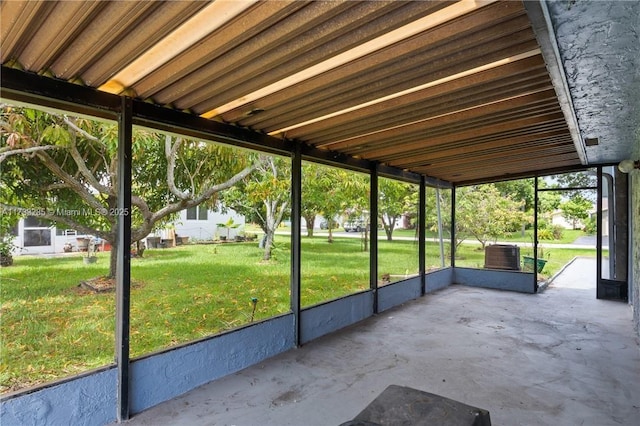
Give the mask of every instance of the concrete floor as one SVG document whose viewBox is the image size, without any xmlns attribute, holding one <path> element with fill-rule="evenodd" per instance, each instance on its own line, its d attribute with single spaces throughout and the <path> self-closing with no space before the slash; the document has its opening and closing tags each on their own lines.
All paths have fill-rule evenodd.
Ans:
<svg viewBox="0 0 640 426">
<path fill-rule="evenodd" d="M 489 410 L 493 425 L 617 425 L 638 425 L 640 417 L 640 345 L 632 326 L 630 306 L 624 303 L 595 299 L 595 260 L 577 259 L 542 294 L 534 295 L 458 286 L 453 286 L 411 302 L 235 374 L 209 384 L 133 417 L 128 425 L 337 425 L 353 418 L 390 384 L 407 386 L 444 396 L 474 406 Z"/>
</svg>

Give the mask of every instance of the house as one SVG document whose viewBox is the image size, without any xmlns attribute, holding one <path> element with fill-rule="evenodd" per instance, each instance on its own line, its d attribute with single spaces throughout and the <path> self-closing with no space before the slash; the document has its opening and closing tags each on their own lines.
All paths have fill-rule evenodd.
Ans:
<svg viewBox="0 0 640 426">
<path fill-rule="evenodd" d="M 165 239 L 172 239 L 171 233 L 175 231 L 175 235 L 182 238 L 187 237 L 192 241 L 208 241 L 224 237 L 228 239 L 233 239 L 243 230 L 245 223 L 245 217 L 241 215 L 229 208 L 226 213 L 218 210 L 212 210 L 203 205 L 183 210 L 179 213 L 179 218 L 169 226 L 155 234 Z M 233 225 L 230 227 L 221 226 L 228 222 Z"/>
<path fill-rule="evenodd" d="M 90 236 L 78 233 L 76 230 L 61 228 L 51 224 L 51 222 L 42 220 L 37 216 L 28 216 L 19 220 L 15 231 L 16 237 L 14 241 L 14 255 L 48 254 L 61 253 L 69 251 L 68 247 L 70 246 L 72 251 L 78 251 L 78 238 L 84 239 Z"/>
<path fill-rule="evenodd" d="M 232 240 L 244 228 L 245 218 L 229 208 L 227 213 L 209 209 L 202 205 L 181 211 L 177 220 L 168 227 L 153 234 L 165 239 L 173 240 L 172 233 L 180 237 L 187 237 L 192 240 L 212 240 L 224 236 Z M 41 219 L 37 216 L 28 216 L 19 220 L 16 231 L 14 255 L 19 255 L 63 253 L 70 251 L 80 251 L 78 239 L 92 238 L 92 236 L 78 233 L 76 230 L 59 227 Z M 220 225 L 225 223 L 231 219 L 234 226 L 228 229 Z M 105 250 L 109 247 L 103 244 L 98 246 L 98 250 Z M 146 247 L 151 247 L 148 241 Z"/>
<path fill-rule="evenodd" d="M 553 226 L 559 226 L 565 229 L 574 229 L 574 224 L 570 221 L 569 221 L 564 217 L 564 213 L 560 210 L 556 210 L 551 213 L 551 222 Z M 581 228 L 584 224 L 580 221 L 576 221 L 576 227 Z"/>
</svg>

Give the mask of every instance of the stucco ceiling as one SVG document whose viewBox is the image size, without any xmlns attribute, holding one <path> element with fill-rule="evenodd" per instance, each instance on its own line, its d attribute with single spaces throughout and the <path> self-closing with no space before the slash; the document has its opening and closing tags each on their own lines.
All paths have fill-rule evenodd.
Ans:
<svg viewBox="0 0 640 426">
<path fill-rule="evenodd" d="M 308 146 L 452 182 L 463 183 L 617 161 L 638 153 L 639 106 L 639 2 L 561 1 L 552 3 L 475 1 L 234 1 L 218 0 L 214 2 L 136 2 L 12 1 L 0 3 L 0 56 L 3 66 L 150 102 Z M 598 146 L 585 146 L 585 138 L 598 138 Z"/>
</svg>

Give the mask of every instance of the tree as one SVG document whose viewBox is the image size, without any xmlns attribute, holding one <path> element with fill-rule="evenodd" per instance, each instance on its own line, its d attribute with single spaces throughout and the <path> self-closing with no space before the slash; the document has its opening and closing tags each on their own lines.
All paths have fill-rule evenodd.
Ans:
<svg viewBox="0 0 640 426">
<path fill-rule="evenodd" d="M 513 200 L 522 201 L 523 203 L 523 211 L 529 211 L 534 208 L 535 190 L 533 179 L 519 179 L 515 180 L 497 182 L 493 184 L 502 196 L 508 197 Z M 543 186 L 543 180 L 539 186 Z"/>
<path fill-rule="evenodd" d="M 456 239 L 460 241 L 468 236 L 474 236 L 481 244 L 483 249 L 489 240 L 495 241 L 508 230 L 515 229 L 527 219 L 521 208 L 522 203 L 501 195 L 497 188 L 492 184 L 486 184 L 459 188 L 456 195 Z"/>
<path fill-rule="evenodd" d="M 326 218 L 328 226 L 328 243 L 333 242 L 333 222 L 335 218 L 343 214 L 349 201 L 349 195 L 344 188 L 344 183 L 349 177 L 348 172 L 332 167 L 309 163 L 304 163 L 302 173 L 303 178 L 302 191 L 302 208 L 303 216 L 307 222 L 307 228 L 309 230 L 311 217 L 315 218 L 316 214 L 321 214 Z M 308 236 L 313 236 L 311 235 L 308 230 Z"/>
<path fill-rule="evenodd" d="M 365 225 L 362 235 L 362 251 L 369 251 L 369 233 L 372 228 L 369 211 L 370 195 L 370 180 L 368 176 L 358 173 L 351 172 L 344 170 L 337 170 L 338 178 L 338 189 L 342 194 L 343 199 L 342 210 L 351 219 L 362 219 Z M 377 231 L 377 226 L 373 228 Z"/>
<path fill-rule="evenodd" d="M 304 163 L 302 167 L 302 192 L 301 215 L 305 220 L 307 227 L 307 237 L 313 237 L 313 232 L 316 216 L 324 213 L 328 200 L 327 192 L 330 187 L 327 183 L 327 178 L 330 173 L 330 168 L 313 163 Z M 329 232 L 331 233 L 333 223 L 335 216 L 326 217 Z"/>
<path fill-rule="evenodd" d="M 439 226 L 442 225 L 442 238 L 451 236 L 451 190 L 447 189 L 438 189 L 431 187 L 427 187 L 426 191 L 425 220 L 425 225 L 426 229 L 439 234 Z M 419 202 L 417 195 L 414 195 L 415 203 Z M 440 208 L 440 215 L 438 215 L 438 205 Z M 438 222 L 438 216 L 440 216 L 441 223 Z"/>
<path fill-rule="evenodd" d="M 0 208 L 25 216 L 37 212 L 39 218 L 83 233 L 97 236 L 109 242 L 114 248 L 111 253 L 109 275 L 115 277 L 117 254 L 117 226 L 119 214 L 130 214 L 132 219 L 131 244 L 145 238 L 154 228 L 172 220 L 179 211 L 212 201 L 220 191 L 231 187 L 246 178 L 257 166 L 254 157 L 224 146 L 162 134 L 151 130 L 135 129 L 133 136 L 132 154 L 133 172 L 131 211 L 117 211 L 118 129 L 116 123 L 85 119 L 61 113 L 48 113 L 38 110 L 1 105 L 0 120 L 0 163 L 2 167 L 3 192 L 0 196 Z"/>
<path fill-rule="evenodd" d="M 588 199 L 579 193 L 576 193 L 568 200 L 560 204 L 560 208 L 563 214 L 563 216 L 566 220 L 571 221 L 573 229 L 577 229 L 578 222 L 586 220 L 589 216 L 589 212 L 593 207 L 592 202 Z"/>
<path fill-rule="evenodd" d="M 289 214 L 290 204 L 291 169 L 290 163 L 279 157 L 268 156 L 263 158 L 253 174 L 244 182 L 224 192 L 222 199 L 225 205 L 244 215 L 259 225 L 265 234 L 261 244 L 264 249 L 263 260 L 267 261 L 271 259 L 274 242 L 275 232 L 285 216 Z"/>
<path fill-rule="evenodd" d="M 597 178 L 595 173 L 587 171 L 580 171 L 551 176 L 551 178 L 557 182 L 554 186 L 564 188 L 588 188 L 590 187 L 595 188 L 597 185 Z M 594 189 L 583 189 L 579 191 L 569 189 L 560 193 L 566 197 L 572 198 L 577 195 L 579 199 L 587 199 L 594 202 L 598 192 Z"/>
<path fill-rule="evenodd" d="M 562 198 L 560 192 L 556 191 L 544 191 L 538 193 L 538 212 L 543 215 L 548 215 L 559 208 Z M 548 184 L 544 181 L 540 181 L 539 188 L 549 188 Z"/>
<path fill-rule="evenodd" d="M 226 234 L 225 239 L 228 240 L 230 239 L 230 235 L 231 229 L 235 229 L 239 227 L 241 225 L 236 223 L 235 223 L 232 217 L 229 217 L 229 218 L 226 222 L 222 223 L 218 223 L 217 226 L 226 230 Z"/>
<path fill-rule="evenodd" d="M 412 201 L 412 196 L 415 192 L 414 187 L 409 184 L 395 180 L 381 178 L 378 182 L 378 192 L 379 198 L 378 215 L 383 225 L 386 235 L 388 241 L 391 241 L 397 220 L 410 210 L 415 210 L 416 203 Z"/>
</svg>

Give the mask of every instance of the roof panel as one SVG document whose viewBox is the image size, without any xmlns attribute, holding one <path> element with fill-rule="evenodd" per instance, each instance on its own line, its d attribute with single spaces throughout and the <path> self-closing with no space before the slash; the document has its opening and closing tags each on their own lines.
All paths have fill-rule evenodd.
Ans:
<svg viewBox="0 0 640 426">
<path fill-rule="evenodd" d="M 443 2 L 392 2 L 347 2 L 350 8 L 335 16 L 327 16 L 325 20 L 312 19 L 314 15 L 305 10 L 291 17 L 293 26 L 307 30 L 302 35 L 292 38 L 288 31 L 283 34 L 285 42 L 271 51 L 267 58 L 257 56 L 248 67 L 235 69 L 233 73 L 215 81 L 214 87 L 207 88 L 214 91 L 217 86 L 219 93 L 197 104 L 194 109 L 200 113 L 218 107 L 222 104 L 243 97 L 252 92 L 280 81 L 344 54 L 351 50 L 355 50 L 379 37 L 405 26 L 413 19 L 418 19 L 443 8 L 448 4 Z M 311 6 L 318 7 L 319 2 L 314 2 Z"/>
<path fill-rule="evenodd" d="M 223 114 L 225 121 L 237 121 L 244 118 L 245 112 L 258 108 L 265 111 L 264 116 L 287 117 L 294 121 L 293 111 L 300 112 L 298 102 L 302 100 L 314 105 L 321 101 L 331 103 L 335 96 L 364 86 L 363 91 L 378 82 L 394 82 L 405 81 L 410 85 L 415 84 L 415 76 L 427 79 L 427 71 L 434 71 L 456 61 L 456 57 L 464 56 L 461 50 L 478 46 L 506 36 L 524 27 L 527 21 L 520 7 L 516 16 L 511 3 L 506 16 L 494 15 L 501 10 L 488 6 L 468 15 L 464 15 L 452 21 L 429 30 L 336 68 L 267 97 Z M 487 28 L 487 22 L 480 19 L 489 17 L 502 25 Z M 263 117 L 262 112 L 260 116 L 239 122 L 251 126 Z M 528 28 L 527 39 L 534 39 L 533 35 Z M 505 20 L 513 16 L 512 21 L 505 24 Z M 316 108 L 328 108 L 324 105 Z"/>
<path fill-rule="evenodd" d="M 557 80 L 550 77 L 527 12 L 521 1 L 269 1 L 265 2 L 217 0 L 213 2 L 195 1 L 124 2 L 14 1 L 0 3 L 0 58 L 5 65 L 17 62 L 26 70 L 67 80 L 81 78 L 86 85 L 115 93 L 124 92 L 137 97 L 292 140 L 304 144 L 455 182 L 472 181 L 536 169 L 581 164 L 556 91 Z"/>
</svg>

